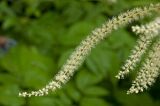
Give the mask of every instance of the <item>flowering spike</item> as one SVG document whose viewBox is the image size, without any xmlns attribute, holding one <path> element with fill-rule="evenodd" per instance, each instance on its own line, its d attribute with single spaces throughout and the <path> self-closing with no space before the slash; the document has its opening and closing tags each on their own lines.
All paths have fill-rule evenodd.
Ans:
<svg viewBox="0 0 160 106">
<path fill-rule="evenodd" d="M 43 88 L 39 90 L 35 91 L 27 92 L 23 92 L 19 94 L 19 95 L 23 97 L 40 96 L 46 95 L 51 90 L 55 91 L 57 88 L 61 88 L 62 84 L 66 83 L 70 78 L 73 74 L 79 67 L 83 62 L 86 57 L 90 52 L 93 47 L 94 47 L 106 37 L 114 30 L 118 29 L 118 28 L 131 22 L 138 19 L 142 18 L 147 15 L 153 11 L 159 11 L 160 9 L 160 4 L 154 4 L 156 5 L 151 5 L 147 7 L 141 8 L 136 8 L 134 9 L 121 14 L 116 18 L 116 17 L 103 24 L 101 27 L 97 28 L 91 32 L 91 34 L 84 40 L 80 43 L 80 44 L 70 56 L 69 58 L 52 81 Z"/>
<path fill-rule="evenodd" d="M 155 19 L 153 22 L 151 22 L 148 24 L 140 26 L 134 26 L 132 27 L 132 31 L 136 33 L 137 34 L 141 34 L 139 40 L 138 39 L 137 44 L 132 51 L 131 55 L 130 55 L 128 60 L 127 60 L 125 64 L 122 68 L 122 69 L 118 74 L 116 77 L 119 79 L 122 78 L 130 72 L 130 70 L 133 70 L 138 62 L 140 61 L 143 54 L 144 54 L 151 43 L 153 38 L 156 37 L 159 32 L 158 30 L 160 29 L 160 18 Z"/>
<path fill-rule="evenodd" d="M 146 60 L 139 72 L 137 77 L 136 78 L 133 82 L 131 87 L 127 92 L 127 94 L 134 93 L 143 92 L 143 90 L 148 88 L 148 86 L 151 86 L 155 81 L 155 80 L 158 76 L 160 72 L 159 73 L 160 67 L 160 37 L 158 41 L 154 43 L 153 48 L 154 49 L 149 52 L 149 55 Z"/>
</svg>

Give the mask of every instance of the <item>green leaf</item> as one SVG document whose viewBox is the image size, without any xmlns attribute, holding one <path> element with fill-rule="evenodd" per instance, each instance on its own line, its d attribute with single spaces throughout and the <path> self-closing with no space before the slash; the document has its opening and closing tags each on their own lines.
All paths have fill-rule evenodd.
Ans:
<svg viewBox="0 0 160 106">
<path fill-rule="evenodd" d="M 134 94 L 128 95 L 123 91 L 124 92 L 119 91 L 116 93 L 116 97 L 119 102 L 124 106 L 155 106 L 154 101 L 152 101 L 151 97 L 147 94 L 146 93 L 140 94 Z"/>
<path fill-rule="evenodd" d="M 57 14 L 55 13 L 48 12 L 44 14 L 43 15 L 43 16 L 36 20 L 32 21 L 28 27 L 27 27 L 25 31 L 26 31 L 25 36 L 26 34 L 25 38 L 31 42 L 37 45 L 41 46 L 41 48 L 44 47 L 45 49 L 52 46 L 56 41 L 57 43 L 56 36 L 58 36 L 58 33 L 61 32 L 62 29 L 61 22 L 57 16 Z"/>
<path fill-rule="evenodd" d="M 71 82 L 67 84 L 65 89 L 68 96 L 74 101 L 79 102 L 79 101 L 81 98 L 81 94 L 73 83 L 71 83 L 72 81 Z"/>
<path fill-rule="evenodd" d="M 62 54 L 58 62 L 58 66 L 61 67 L 67 60 L 73 51 L 73 49 L 69 49 L 71 50 L 67 50 L 66 52 L 62 53 Z"/>
<path fill-rule="evenodd" d="M 39 16 L 40 14 L 40 9 L 38 9 L 39 4 L 43 1 L 39 1 L 35 0 L 34 1 L 30 0 L 24 0 L 24 1 L 27 6 L 26 10 L 26 14 L 30 16 L 30 15 L 34 15 Z"/>
<path fill-rule="evenodd" d="M 67 45 L 78 45 L 89 33 L 93 27 L 92 28 L 92 24 L 84 21 L 80 22 L 79 22 L 75 24 L 70 27 L 67 33 L 60 36 L 59 35 L 59 39 L 61 43 L 62 44 L 66 46 Z"/>
<path fill-rule="evenodd" d="M 110 48 L 111 47 L 114 49 L 121 49 L 123 47 L 128 48 L 126 49 L 132 48 L 135 43 L 135 41 L 130 35 L 130 33 L 125 30 L 123 29 L 125 28 L 122 28 L 118 30 L 111 33 L 111 37 L 108 38 L 107 41 L 109 44 L 110 46 L 111 44 Z"/>
<path fill-rule="evenodd" d="M 68 3 L 67 8 L 63 11 L 62 16 L 63 17 L 65 17 L 65 22 L 64 20 L 65 24 L 69 25 L 67 24 L 70 24 L 75 23 L 79 21 L 79 19 L 83 16 L 84 12 L 82 8 L 81 3 L 76 1 L 72 0 L 72 3 Z"/>
<path fill-rule="evenodd" d="M 11 17 L 7 17 L 4 22 L 3 24 L 3 28 L 6 29 L 7 29 L 14 27 L 17 23 L 17 19 L 18 21 L 17 17 L 13 16 L 9 16 Z"/>
<path fill-rule="evenodd" d="M 37 49 L 33 47 L 31 48 L 21 45 L 22 46 L 18 46 L 12 49 L 6 56 L 2 58 L 1 62 L 1 66 L 9 72 L 18 77 L 16 79 L 24 85 L 22 86 L 29 87 L 34 87 L 38 88 L 47 83 L 51 76 L 52 71 L 54 71 L 54 63 L 50 58 L 39 53 Z"/>
<path fill-rule="evenodd" d="M 88 96 L 97 96 L 95 97 L 100 96 L 105 96 L 109 94 L 109 92 L 107 91 L 108 90 L 102 87 L 95 86 L 91 86 L 87 88 L 84 90 L 84 93 Z"/>
<path fill-rule="evenodd" d="M 59 106 L 71 106 L 72 103 L 71 98 L 69 98 L 65 90 L 66 89 L 61 88 L 63 89 L 58 89 L 56 92 L 52 92 L 53 96 L 54 97 L 58 99 L 59 100 L 58 105 Z"/>
<path fill-rule="evenodd" d="M 69 99 L 65 92 L 60 92 L 59 97 L 60 101 L 62 101 L 65 105 L 70 106 L 72 102 L 71 103 L 70 97 Z"/>
<path fill-rule="evenodd" d="M 18 82 L 19 81 L 15 78 L 17 77 L 7 73 L 1 73 L 0 76 L 0 83 L 4 84 L 7 85 L 5 84 L 9 85 L 15 83 L 17 84 Z"/>
<path fill-rule="evenodd" d="M 100 98 L 95 98 L 91 97 L 89 98 L 83 98 L 80 102 L 80 106 L 109 106 L 109 104 L 102 99 Z"/>
<path fill-rule="evenodd" d="M 59 105 L 58 105 L 60 101 L 56 98 L 52 97 L 42 97 L 44 98 L 40 97 L 33 97 L 29 99 L 29 106 L 61 106 Z M 62 102 L 62 104 L 63 104 L 63 103 Z"/>
<path fill-rule="evenodd" d="M 92 85 L 99 83 L 102 79 L 102 77 L 100 76 L 96 76 L 95 74 L 91 73 L 86 70 L 79 70 L 81 71 L 77 74 L 76 79 L 76 84 L 79 89 L 80 89 L 83 93 L 85 89 Z"/>
<path fill-rule="evenodd" d="M 19 87 L 17 85 L 9 84 L 11 85 L 6 85 L 0 86 L 0 92 L 1 90 L 0 97 L 0 104 L 2 104 L 6 106 L 21 106 L 25 103 L 24 98 L 22 98 L 18 97 Z"/>
<path fill-rule="evenodd" d="M 89 69 L 94 73 L 97 75 L 103 76 L 104 77 L 108 71 L 112 70 L 113 72 L 114 68 L 113 65 L 118 64 L 119 64 L 117 59 L 116 58 L 116 53 L 113 52 L 108 46 L 108 44 L 103 43 L 99 45 L 98 44 L 97 48 L 93 49 L 90 55 L 86 60 L 86 64 Z"/>
</svg>

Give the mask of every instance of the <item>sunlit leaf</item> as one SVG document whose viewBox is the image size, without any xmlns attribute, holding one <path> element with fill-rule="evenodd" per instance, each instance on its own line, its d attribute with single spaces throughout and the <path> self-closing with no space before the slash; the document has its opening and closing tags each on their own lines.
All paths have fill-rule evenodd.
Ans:
<svg viewBox="0 0 160 106">
<path fill-rule="evenodd" d="M 91 86 L 87 88 L 84 90 L 84 93 L 88 96 L 104 96 L 108 95 L 109 91 L 106 91 L 108 90 L 102 87 L 96 86 Z"/>
<path fill-rule="evenodd" d="M 49 80 L 50 73 L 54 71 L 54 64 L 52 60 L 46 56 L 44 56 L 39 53 L 38 52 L 36 48 L 31 48 L 24 46 L 18 46 L 14 48 L 3 58 L 2 57 L 1 64 L 6 70 L 14 75 L 17 75 L 17 78 L 21 81 L 23 81 L 23 85 L 32 87 L 39 86 L 48 82 L 47 79 Z"/>
<path fill-rule="evenodd" d="M 0 92 L 1 90 L 0 97 L 0 104 L 7 106 L 21 106 L 25 103 L 24 98 L 19 98 L 18 95 L 19 90 L 20 90 L 18 86 L 16 85 L 11 84 L 9 85 L 0 86 Z"/>
<path fill-rule="evenodd" d="M 80 103 L 80 106 L 109 106 L 109 104 L 102 99 L 100 98 L 95 98 L 89 97 L 91 98 L 83 98 Z"/>
<path fill-rule="evenodd" d="M 96 75 L 91 73 L 86 70 L 80 70 L 80 71 L 77 75 L 76 80 L 76 84 L 77 86 L 82 92 L 87 88 L 92 85 L 99 83 L 102 79 L 102 77 L 100 76 L 96 76 Z"/>
</svg>

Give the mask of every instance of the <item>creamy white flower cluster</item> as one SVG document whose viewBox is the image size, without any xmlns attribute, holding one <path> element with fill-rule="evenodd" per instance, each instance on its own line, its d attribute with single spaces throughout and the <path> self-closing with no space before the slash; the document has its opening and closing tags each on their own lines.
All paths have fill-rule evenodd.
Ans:
<svg viewBox="0 0 160 106">
<path fill-rule="evenodd" d="M 153 45 L 153 49 L 149 52 L 149 55 L 145 61 L 145 62 L 139 72 L 137 77 L 136 78 L 133 82 L 131 87 L 127 92 L 127 94 L 134 93 L 144 92 L 142 91 L 145 89 L 146 89 L 154 83 L 160 72 L 160 37 L 159 40 Z"/>
<path fill-rule="evenodd" d="M 140 26 L 136 26 L 132 27 L 133 32 L 137 33 L 135 34 L 140 34 L 140 38 L 137 43 L 134 50 L 133 49 L 131 56 L 130 54 L 130 58 L 126 61 L 126 64 L 122 67 L 122 71 L 120 71 L 118 75 L 115 77 L 120 78 L 124 78 L 125 75 L 129 73 L 130 70 L 133 70 L 137 63 L 141 60 L 141 57 L 146 51 L 150 45 L 151 42 L 152 44 L 153 38 L 158 37 L 158 40 L 155 42 L 154 43 L 152 50 L 150 50 L 148 56 L 145 61 L 142 65 L 143 65 L 140 70 L 137 77 L 136 78 L 133 82 L 131 87 L 127 92 L 127 94 L 134 93 L 142 92 L 143 90 L 148 88 L 148 86 L 152 85 L 155 81 L 156 77 L 158 77 L 160 68 L 160 38 L 158 34 L 160 34 L 160 18 L 156 18 L 156 19 L 148 24 Z"/>
<path fill-rule="evenodd" d="M 38 96 L 42 96 L 48 94 L 48 93 L 50 90 L 54 91 L 58 88 L 61 88 L 62 84 L 65 84 L 70 78 L 74 73 L 80 66 L 84 61 L 84 60 L 86 57 L 90 52 L 93 47 L 94 47 L 105 38 L 109 35 L 108 34 L 122 26 L 127 24 L 135 20 L 140 20 L 138 19 L 142 18 L 147 15 L 153 11 L 159 12 L 160 8 L 160 4 L 155 4 L 146 7 L 140 8 L 136 8 L 134 9 L 121 14 L 117 17 L 113 18 L 107 22 L 102 25 L 101 27 L 97 28 L 93 31 L 91 33 L 87 38 L 80 43 L 80 44 L 70 56 L 68 60 L 66 62 L 62 67 L 58 73 L 51 82 L 41 89 L 36 91 L 26 92 L 19 93 L 19 96 L 25 97 Z"/>
<path fill-rule="evenodd" d="M 130 71 L 134 69 L 136 65 L 141 59 L 142 55 L 144 54 L 151 43 L 153 38 L 158 35 L 160 27 L 160 18 L 156 18 L 153 22 L 151 22 L 148 24 L 147 25 L 135 26 L 132 27 L 132 31 L 136 33 L 136 34 L 140 34 L 140 36 L 138 37 L 140 37 L 137 42 L 137 44 L 132 51 L 132 52 L 129 57 L 130 58 L 126 60 L 126 62 L 122 68 L 122 69 L 118 74 L 116 77 L 119 79 L 121 78 L 122 80 L 126 74 L 127 75 Z"/>
</svg>

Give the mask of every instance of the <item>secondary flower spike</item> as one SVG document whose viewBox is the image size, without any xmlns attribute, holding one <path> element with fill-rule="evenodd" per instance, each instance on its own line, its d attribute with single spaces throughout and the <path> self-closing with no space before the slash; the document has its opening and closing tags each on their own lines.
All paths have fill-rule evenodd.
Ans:
<svg viewBox="0 0 160 106">
<path fill-rule="evenodd" d="M 127 94 L 134 93 L 144 92 L 142 91 L 145 89 L 146 89 L 154 83 L 160 72 L 160 37 L 157 42 L 155 42 L 154 46 L 153 44 L 153 48 L 149 53 L 149 55 L 145 61 L 145 62 L 139 72 L 137 77 L 136 78 L 133 82 L 131 87 L 127 92 Z"/>
<path fill-rule="evenodd" d="M 153 38 L 157 36 L 159 32 L 158 30 L 160 29 L 160 18 L 156 18 L 155 20 L 145 25 L 138 26 L 134 26 L 132 27 L 132 31 L 136 33 L 137 34 L 141 34 L 138 36 L 140 36 L 139 40 L 138 40 L 136 45 L 132 51 L 132 52 L 126 62 L 122 68 L 122 69 L 118 74 L 116 77 L 119 79 L 121 78 L 125 78 L 123 77 L 128 74 L 130 71 L 134 69 L 137 64 L 141 59 L 142 55 L 146 52 L 147 48 L 149 47 L 151 43 Z"/>
<path fill-rule="evenodd" d="M 128 69 L 133 69 L 135 65 L 136 67 L 136 62 L 139 62 L 140 60 L 140 59 L 146 50 L 151 46 L 152 48 L 149 52 L 145 60 L 142 64 L 142 66 L 140 69 L 136 78 L 132 83 L 132 84 L 131 88 L 127 91 L 127 94 L 136 93 L 142 92 L 154 83 L 160 72 L 160 36 L 159 37 L 160 31 L 160 18 L 156 18 L 155 20 L 145 25 L 137 26 L 132 27 L 133 32 L 137 33 L 135 34 L 140 34 L 140 40 L 138 40 L 138 44 L 136 45 L 134 50 L 130 57 L 130 58 L 123 67 L 124 70 L 119 72 L 120 73 L 116 76 L 119 78 L 125 77 L 123 76 L 129 73 Z M 153 38 L 157 38 L 156 41 L 157 42 L 153 42 Z M 153 43 L 153 45 L 150 45 L 150 43 Z M 128 62 L 129 61 L 131 62 Z"/>
<path fill-rule="evenodd" d="M 152 48 L 152 50 L 150 50 L 149 55 L 143 64 L 143 65 L 140 70 L 140 72 L 139 72 L 137 77 L 136 78 L 133 82 L 131 87 L 128 91 L 127 93 L 129 94 L 131 93 L 135 93 L 142 92 L 143 90 L 148 88 L 148 86 L 151 86 L 155 81 L 159 74 L 160 66 L 160 35 L 159 37 L 160 31 L 160 19 L 159 17 L 152 22 L 146 25 L 143 25 L 139 27 L 137 25 L 135 29 L 134 29 L 136 33 L 146 33 L 147 36 L 157 35 L 158 37 L 158 39 L 154 44 Z"/>
</svg>

